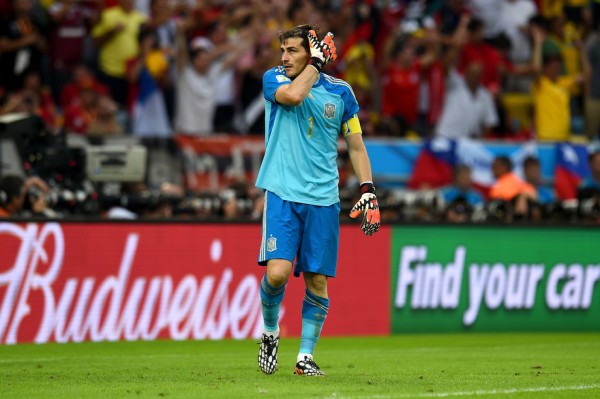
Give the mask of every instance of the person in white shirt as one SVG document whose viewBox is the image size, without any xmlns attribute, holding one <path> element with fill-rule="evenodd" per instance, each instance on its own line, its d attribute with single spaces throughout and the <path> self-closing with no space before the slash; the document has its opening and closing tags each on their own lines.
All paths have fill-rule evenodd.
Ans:
<svg viewBox="0 0 600 399">
<path fill-rule="evenodd" d="M 501 13 L 503 0 L 470 0 L 466 3 L 472 12 L 474 17 L 478 18 L 484 22 L 484 35 L 485 39 L 492 39 L 498 36 L 502 31 L 501 19 L 499 17 Z"/>
<path fill-rule="evenodd" d="M 213 43 L 205 37 L 197 37 L 192 40 L 189 47 L 185 35 L 186 26 L 182 23 L 178 25 L 177 44 L 178 50 L 177 63 L 175 129 L 177 133 L 192 135 L 207 135 L 215 133 L 214 118 L 217 103 L 217 99 L 219 87 L 218 83 L 223 71 L 228 69 L 238 59 L 240 55 L 251 43 L 244 43 L 233 49 L 226 48 L 216 49 Z"/>
<path fill-rule="evenodd" d="M 213 120 L 215 108 L 215 95 L 216 89 L 215 82 L 219 72 L 219 65 L 213 64 L 214 52 L 214 47 L 208 39 L 200 38 L 193 41 L 188 56 L 188 48 L 186 39 L 181 31 L 179 34 L 177 70 L 177 78 L 175 128 L 178 133 L 193 135 L 208 135 L 213 133 Z"/>
<path fill-rule="evenodd" d="M 442 114 L 436 128 L 435 135 L 440 137 L 453 138 L 473 138 L 485 136 L 494 127 L 498 124 L 499 120 L 496 108 L 491 94 L 481 83 L 482 65 L 478 63 L 472 63 L 466 66 L 463 78 L 454 68 L 449 70 L 446 80 L 446 92 Z"/>
<path fill-rule="evenodd" d="M 537 14 L 537 9 L 535 3 L 531 0 L 504 0 L 502 4 L 502 12 L 500 18 L 504 34 L 507 36 L 511 44 L 510 59 L 513 63 L 517 64 L 530 63 L 532 55 L 532 47 L 530 39 L 527 33 L 528 25 L 530 18 Z"/>
</svg>

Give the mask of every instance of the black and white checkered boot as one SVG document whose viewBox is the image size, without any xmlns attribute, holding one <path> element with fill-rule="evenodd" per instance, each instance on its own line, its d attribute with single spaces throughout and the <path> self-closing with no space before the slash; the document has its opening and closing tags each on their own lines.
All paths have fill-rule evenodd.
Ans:
<svg viewBox="0 0 600 399">
<path fill-rule="evenodd" d="M 304 359 L 298 361 L 295 367 L 294 374 L 298 375 L 313 376 L 325 376 L 325 374 L 314 361 L 311 357 L 305 356 L 304 355 Z"/>
<path fill-rule="evenodd" d="M 280 338 L 279 336 L 275 337 L 271 335 L 268 335 L 263 333 L 260 345 L 258 357 L 258 363 L 259 367 L 264 373 L 268 374 L 272 374 L 276 371 L 278 347 Z"/>
</svg>

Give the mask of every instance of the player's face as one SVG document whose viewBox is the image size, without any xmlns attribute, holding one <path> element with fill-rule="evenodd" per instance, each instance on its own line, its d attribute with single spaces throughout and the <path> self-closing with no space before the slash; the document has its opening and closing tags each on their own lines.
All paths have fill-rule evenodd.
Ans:
<svg viewBox="0 0 600 399">
<path fill-rule="evenodd" d="M 309 59 L 309 54 L 302 45 L 302 38 L 291 38 L 282 43 L 280 47 L 281 51 L 281 60 L 287 76 L 289 78 L 294 78 L 302 72 L 308 63 Z"/>
</svg>

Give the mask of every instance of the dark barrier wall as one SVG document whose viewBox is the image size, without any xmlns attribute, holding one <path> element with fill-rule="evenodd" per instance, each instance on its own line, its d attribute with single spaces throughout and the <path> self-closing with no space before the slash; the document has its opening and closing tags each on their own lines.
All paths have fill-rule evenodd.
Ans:
<svg viewBox="0 0 600 399">
<path fill-rule="evenodd" d="M 260 311 L 259 282 L 265 269 L 257 265 L 261 226 L 255 224 L 86 223 L 0 223 L 0 344 L 113 340 L 257 338 L 262 331 L 262 316 Z M 391 228 L 385 228 L 376 237 L 366 238 L 357 225 L 342 226 L 338 276 L 330 282 L 331 310 L 323 334 L 328 335 L 381 335 L 390 333 L 389 248 Z M 281 328 L 283 336 L 299 336 L 301 327 L 301 307 L 304 291 L 302 279 L 292 278 L 288 285 L 282 311 Z"/>
<path fill-rule="evenodd" d="M 462 227 L 419 226 L 415 227 L 395 227 L 392 236 L 392 332 L 451 331 L 518 331 L 522 330 L 545 331 L 600 331 L 600 230 L 596 228 L 511 227 L 507 226 L 485 227 L 466 226 Z"/>
</svg>

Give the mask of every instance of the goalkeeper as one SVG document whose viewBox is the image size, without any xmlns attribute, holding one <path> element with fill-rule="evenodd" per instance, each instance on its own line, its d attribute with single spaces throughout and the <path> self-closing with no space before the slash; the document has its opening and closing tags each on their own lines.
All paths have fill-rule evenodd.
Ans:
<svg viewBox="0 0 600 399">
<path fill-rule="evenodd" d="M 379 230 L 380 216 L 368 155 L 362 139 L 360 124 L 357 115 L 359 107 L 351 87 L 342 80 L 334 78 L 322 72 L 326 65 L 336 60 L 336 50 L 332 34 L 328 33 L 323 40 L 319 40 L 314 28 L 309 25 L 301 25 L 279 34 L 282 64 L 269 70 L 262 77 L 266 111 L 265 154 L 255 185 L 265 190 L 262 235 L 258 263 L 267 268 L 260 287 L 264 327 L 258 358 L 259 368 L 269 375 L 276 371 L 279 340 L 279 312 L 288 280 L 293 271 L 295 276 L 302 274 L 306 288 L 302 309 L 302 335 L 294 374 L 314 376 L 324 375 L 313 359 L 313 353 L 330 306 L 327 288 L 328 278 L 335 277 L 338 254 L 340 202 L 338 188 L 339 175 L 336 162 L 339 134 L 346 140 L 351 163 L 359 180 L 361 197 L 349 214 L 354 218 L 362 214 L 362 231 L 370 236 Z"/>
</svg>

